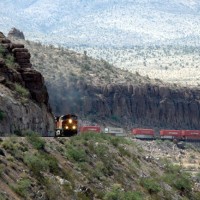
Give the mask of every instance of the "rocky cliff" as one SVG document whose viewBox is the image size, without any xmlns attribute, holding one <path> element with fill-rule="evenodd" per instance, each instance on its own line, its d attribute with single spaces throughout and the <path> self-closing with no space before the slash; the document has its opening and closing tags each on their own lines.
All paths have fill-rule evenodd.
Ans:
<svg viewBox="0 0 200 200">
<path fill-rule="evenodd" d="M 79 114 L 91 117 L 89 118 L 98 121 L 111 122 L 115 124 L 119 124 L 127 127 L 140 126 L 147 127 L 180 128 L 189 128 L 200 129 L 200 123 L 199 119 L 200 115 L 200 90 L 198 89 L 180 88 L 173 86 L 146 84 L 138 85 L 112 84 L 100 86 L 94 86 L 88 85 L 79 81 L 74 84 L 68 83 L 70 84 L 58 92 L 63 94 L 67 93 L 67 95 L 60 98 L 60 104 L 53 100 L 58 99 L 58 94 L 51 94 L 53 109 L 57 108 L 56 112 L 62 112 L 62 110 L 72 111 Z M 57 88 L 50 88 L 54 85 L 49 86 L 51 92 Z"/>
<path fill-rule="evenodd" d="M 53 117 L 51 113 L 48 101 L 48 95 L 43 76 L 38 72 L 31 68 L 30 58 L 31 56 L 28 50 L 24 46 L 23 44 L 17 44 L 13 43 L 4 36 L 3 33 L 0 33 L 0 121 L 0 130 L 1 134 L 6 133 L 21 133 L 21 131 L 29 129 L 36 131 L 42 134 L 46 134 L 48 132 L 52 132 L 54 128 Z"/>
</svg>

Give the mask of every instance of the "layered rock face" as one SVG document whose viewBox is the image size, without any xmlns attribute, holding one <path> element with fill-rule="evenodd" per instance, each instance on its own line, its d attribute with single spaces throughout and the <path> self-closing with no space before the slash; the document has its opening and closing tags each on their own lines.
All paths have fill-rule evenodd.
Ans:
<svg viewBox="0 0 200 200">
<path fill-rule="evenodd" d="M 51 91 L 54 91 L 53 85 L 48 85 L 51 96 L 52 108 L 58 113 L 64 110 L 68 112 L 74 112 L 80 115 L 87 116 L 94 116 L 91 118 L 102 120 L 105 122 L 110 119 L 116 121 L 120 125 L 131 128 L 140 126 L 145 127 L 171 128 L 184 129 L 188 128 L 195 129 L 200 129 L 200 89 L 178 88 L 161 85 L 152 85 L 148 84 L 139 86 L 133 85 L 108 85 L 99 87 L 95 86 L 87 85 L 82 82 L 78 82 L 75 84 L 70 84 L 57 93 L 62 93 L 62 98 L 59 98 L 60 104 L 55 103 L 58 99 L 57 94 L 52 94 Z"/>
<path fill-rule="evenodd" d="M 48 95 L 43 76 L 35 70 L 31 68 L 30 57 L 31 56 L 27 49 L 21 44 L 14 44 L 9 40 L 0 32 L 0 45 L 1 49 L 0 66 L 0 81 L 1 87 L 0 94 L 0 111 L 4 113 L 4 117 L 0 124 L 0 132 L 8 133 L 12 133 L 18 131 L 29 129 L 36 131 L 43 134 L 54 131 L 54 122 L 53 118 L 48 101 Z M 20 97 L 20 94 L 16 95 L 16 84 L 20 85 L 24 88 L 29 91 L 30 97 L 25 99 Z"/>
</svg>

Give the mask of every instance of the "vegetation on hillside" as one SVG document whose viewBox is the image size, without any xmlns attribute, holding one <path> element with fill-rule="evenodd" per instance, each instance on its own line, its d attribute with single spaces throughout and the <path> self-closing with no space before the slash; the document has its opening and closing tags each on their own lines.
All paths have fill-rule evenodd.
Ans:
<svg viewBox="0 0 200 200">
<path fill-rule="evenodd" d="M 95 59 L 88 56 L 86 51 L 79 53 L 66 49 L 62 47 L 55 47 L 51 45 L 43 45 L 40 43 L 29 41 L 19 40 L 20 43 L 24 43 L 29 50 L 31 54 L 31 60 L 33 67 L 40 71 L 44 76 L 47 82 L 52 82 L 58 84 L 61 79 L 63 79 L 67 82 L 71 81 L 84 80 L 84 82 L 89 83 L 95 85 L 99 85 L 113 83 L 146 83 L 150 82 L 149 78 L 140 76 L 139 74 L 135 74 L 131 73 L 126 70 L 123 70 L 115 67 L 102 59 Z"/>
<path fill-rule="evenodd" d="M 143 76 L 151 78 L 156 78 L 166 82 L 173 83 L 181 84 L 185 86 L 192 85 L 196 85 L 200 84 L 199 73 L 199 46 L 179 45 L 153 45 L 151 46 L 135 46 L 128 48 L 103 48 L 87 47 L 89 48 L 82 47 L 78 47 L 74 48 L 75 51 L 80 52 L 84 50 L 88 52 L 88 55 L 98 59 L 102 58 L 120 68 L 127 69 L 133 73 L 137 72 Z"/>
<path fill-rule="evenodd" d="M 128 139 L 100 134 L 87 133 L 70 138 L 65 138 L 49 139 L 41 138 L 35 133 L 29 132 L 25 138 L 10 138 L 1 140 L 0 145 L 1 154 L 0 157 L 1 162 L 0 169 L 0 189 L 5 182 L 4 189 L 4 193 L 0 193 L 3 199 L 7 199 L 14 198 L 16 194 L 19 198 L 38 199 L 42 194 L 44 198 L 53 199 L 89 199 L 121 200 L 125 199 L 129 200 L 158 199 L 199 199 L 200 193 L 193 190 L 194 183 L 189 174 L 183 172 L 181 168 L 173 165 L 168 161 L 162 163 L 148 162 L 145 159 L 145 152 L 134 142 Z"/>
</svg>

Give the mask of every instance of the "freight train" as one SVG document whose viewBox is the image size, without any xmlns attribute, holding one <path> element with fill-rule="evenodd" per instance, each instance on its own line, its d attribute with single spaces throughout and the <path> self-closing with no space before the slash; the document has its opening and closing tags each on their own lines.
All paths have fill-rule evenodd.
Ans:
<svg viewBox="0 0 200 200">
<path fill-rule="evenodd" d="M 122 128 L 111 127 L 107 127 L 104 129 L 102 129 L 98 126 L 82 126 L 84 127 L 80 127 L 79 133 L 90 132 L 102 133 L 111 134 L 111 135 L 129 137 L 144 140 L 154 140 L 158 139 L 165 140 L 170 140 L 175 141 L 173 140 L 179 141 L 198 142 L 200 142 L 200 130 L 161 130 L 158 132 L 157 133 L 154 129 L 150 129 L 136 128 L 132 129 L 131 131 L 132 132 L 127 134 Z"/>
<path fill-rule="evenodd" d="M 55 134 L 56 137 L 69 137 L 75 135 L 79 133 L 80 134 L 87 132 L 103 133 L 118 136 L 130 137 L 143 140 L 153 140 L 157 139 L 166 140 L 170 140 L 194 142 L 200 142 L 200 130 L 165 130 L 155 131 L 154 129 L 134 128 L 132 129 L 130 133 L 125 132 L 123 128 L 111 127 L 107 127 L 103 129 L 99 126 L 80 126 L 78 129 L 78 118 L 76 115 L 72 114 L 68 114 L 59 117 L 55 117 L 55 123 L 56 127 Z"/>
</svg>

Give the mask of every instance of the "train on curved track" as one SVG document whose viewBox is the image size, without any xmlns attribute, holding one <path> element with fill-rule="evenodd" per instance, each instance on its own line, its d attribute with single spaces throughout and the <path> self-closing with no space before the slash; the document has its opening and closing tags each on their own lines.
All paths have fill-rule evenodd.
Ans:
<svg viewBox="0 0 200 200">
<path fill-rule="evenodd" d="M 77 134 L 81 134 L 86 132 L 90 132 L 101 133 L 110 134 L 118 136 L 127 136 L 138 139 L 145 140 L 153 140 L 157 139 L 166 140 L 174 140 L 181 141 L 196 142 L 200 142 L 200 130 L 168 130 L 164 129 L 162 130 L 156 131 L 153 129 L 137 128 L 133 128 L 130 132 L 130 133 L 125 132 L 123 128 L 113 127 L 106 127 L 103 129 L 99 126 L 82 126 L 78 127 L 78 118 L 76 115 L 72 114 L 66 114 L 68 115 L 58 116 L 60 117 L 55 117 L 55 122 L 56 128 L 55 133 L 55 137 L 69 137 Z"/>
</svg>

